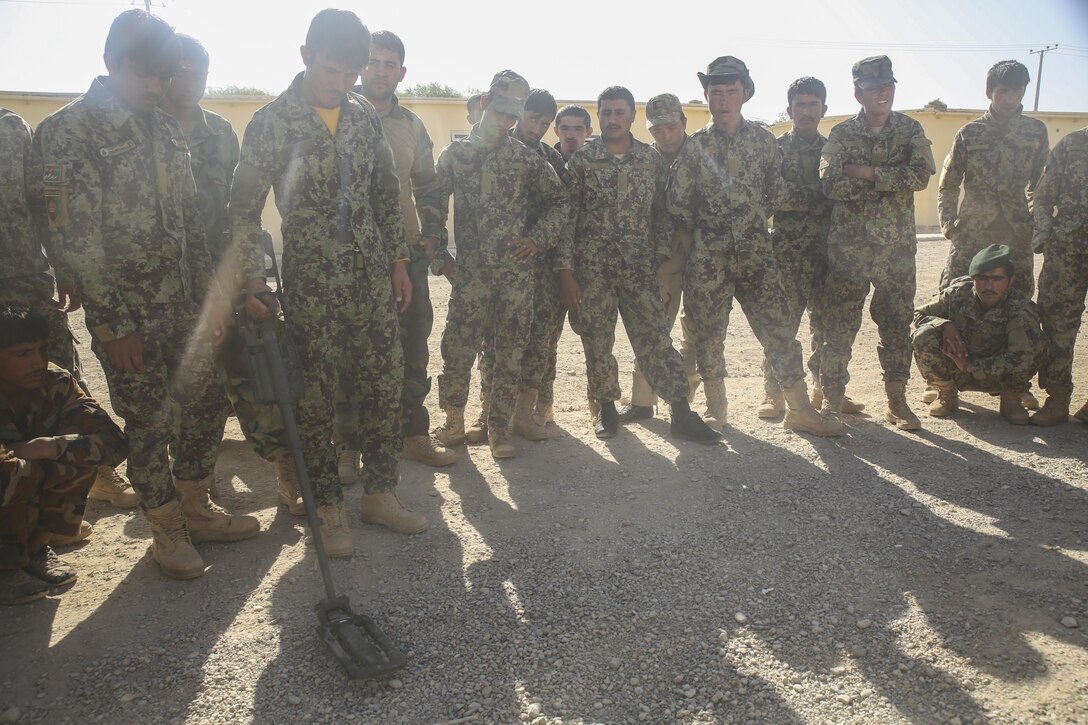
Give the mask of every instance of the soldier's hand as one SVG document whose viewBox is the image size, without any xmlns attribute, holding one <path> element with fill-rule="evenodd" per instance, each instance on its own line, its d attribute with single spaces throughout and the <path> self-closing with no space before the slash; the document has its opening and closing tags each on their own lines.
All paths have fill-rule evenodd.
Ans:
<svg viewBox="0 0 1088 725">
<path fill-rule="evenodd" d="M 452 277 L 455 271 L 456 265 L 454 259 L 449 259 L 439 272 L 440 275 L 444 276 L 448 279 L 452 279 Z"/>
<path fill-rule="evenodd" d="M 516 238 L 505 242 L 513 258 L 521 262 L 526 263 L 534 259 L 537 255 L 539 251 L 535 242 L 528 237 Z"/>
<path fill-rule="evenodd" d="M 247 280 L 245 287 L 246 295 L 246 302 L 245 306 L 247 314 L 256 321 L 262 321 L 270 318 L 275 314 L 277 305 L 272 297 L 273 303 L 271 308 L 255 295 L 263 293 L 271 296 L 272 290 L 267 284 L 264 278 L 255 277 Z"/>
<path fill-rule="evenodd" d="M 560 293 L 560 299 L 563 305 L 569 310 L 576 313 L 580 308 L 582 295 L 580 287 L 574 277 L 572 270 L 568 269 L 558 270 Z"/>
<path fill-rule="evenodd" d="M 671 258 L 669 256 L 661 252 L 657 252 L 655 255 L 655 267 L 659 267 Z"/>
<path fill-rule="evenodd" d="M 81 308 L 82 304 L 81 298 L 77 295 L 75 281 L 70 279 L 57 279 L 58 301 L 58 308 L 67 313 L 75 312 Z"/>
<path fill-rule="evenodd" d="M 434 259 L 440 244 L 439 239 L 433 236 L 425 236 L 420 239 L 419 243 L 423 248 L 426 256 L 429 261 Z"/>
<path fill-rule="evenodd" d="M 412 287 L 407 271 L 407 264 L 404 262 L 396 262 L 392 264 L 391 277 L 393 296 L 398 312 L 404 313 L 411 303 Z"/>
<path fill-rule="evenodd" d="M 842 168 L 846 177 L 875 182 L 875 168 L 871 166 L 858 164 L 844 164 Z"/>
<path fill-rule="evenodd" d="M 941 330 L 943 335 L 943 352 L 956 363 L 958 367 L 962 367 L 961 361 L 966 361 L 968 354 L 966 346 L 958 329 L 954 323 L 949 322 L 941 326 Z"/>
<path fill-rule="evenodd" d="M 142 336 L 138 333 L 131 333 L 123 337 L 113 340 L 104 344 L 106 353 L 111 365 L 123 372 L 134 372 L 141 373 L 145 372 L 142 356 Z"/>
<path fill-rule="evenodd" d="M 40 460 L 56 460 L 60 454 L 60 448 L 53 437 L 39 437 L 31 440 L 12 444 L 11 449 L 15 456 L 27 461 Z"/>
</svg>

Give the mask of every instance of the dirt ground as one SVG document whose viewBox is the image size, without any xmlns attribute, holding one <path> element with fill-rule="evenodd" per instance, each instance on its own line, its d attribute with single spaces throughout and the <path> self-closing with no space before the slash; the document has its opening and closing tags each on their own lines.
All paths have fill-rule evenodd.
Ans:
<svg viewBox="0 0 1088 725">
<path fill-rule="evenodd" d="M 447 470 L 404 463 L 400 496 L 433 522 L 426 533 L 406 538 L 360 522 L 358 487 L 345 490 L 357 555 L 333 565 L 337 584 L 410 653 L 408 668 L 381 683 L 347 681 L 316 640 L 313 604 L 324 596 L 302 522 L 276 507 L 272 467 L 253 456 L 232 420 L 216 470 L 229 508 L 259 517 L 263 532 L 248 542 L 200 547 L 209 568 L 203 578 L 181 583 L 162 576 L 148 554 L 149 528 L 140 516 L 92 502 L 86 515 L 96 529 L 90 541 L 61 553 L 80 573 L 73 588 L 35 604 L 5 609 L 0 620 L 0 722 L 207 723 L 779 723 L 1088 723 L 1088 429 L 1078 421 L 1049 429 L 1008 427 L 996 413 L 996 398 L 965 393 L 960 414 L 949 420 L 926 419 L 917 374 L 908 395 L 925 429 L 903 434 L 884 422 L 874 325 L 866 318 L 855 347 L 850 395 L 868 406 L 840 440 L 795 435 L 754 416 L 761 394 L 760 351 L 738 306 L 728 336 L 730 427 L 722 445 L 707 447 L 670 440 L 665 413 L 606 442 L 594 439 L 586 412 L 583 354 L 569 327 L 561 342 L 556 398 L 560 438 L 536 444 L 520 441 L 518 457 L 498 464 L 479 446 Z M 929 240 L 919 245 L 919 302 L 933 293 L 948 246 Z M 435 279 L 431 371 L 437 374 L 448 284 Z M 622 387 L 629 391 L 633 357 L 623 333 L 618 346 Z M 1075 380 L 1088 384 L 1088 343 L 1081 336 Z M 92 386 L 103 396 L 106 388 L 96 361 L 83 345 Z M 81 317 L 72 326 L 86 339 Z M 442 420 L 431 395 L 432 418 Z"/>
</svg>

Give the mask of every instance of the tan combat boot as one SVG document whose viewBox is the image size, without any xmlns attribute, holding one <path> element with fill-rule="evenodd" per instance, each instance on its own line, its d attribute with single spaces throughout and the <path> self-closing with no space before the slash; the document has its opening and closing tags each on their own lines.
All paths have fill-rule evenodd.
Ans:
<svg viewBox="0 0 1088 725">
<path fill-rule="evenodd" d="M 402 459 L 412 460 L 436 467 L 448 466 L 458 460 L 459 456 L 457 452 L 445 447 L 441 442 L 431 435 L 420 434 L 420 435 L 405 436 L 403 440 Z"/>
<path fill-rule="evenodd" d="M 782 391 L 779 389 L 775 394 L 766 396 L 763 402 L 757 410 L 757 416 L 762 419 L 772 419 L 781 416 L 785 411 L 785 400 Z M 817 396 L 817 392 L 813 392 L 813 401 L 815 401 Z M 814 407 L 817 405 L 813 402 Z"/>
<path fill-rule="evenodd" d="M 50 534 L 49 544 L 54 547 L 65 547 L 88 539 L 93 534 L 93 526 L 88 522 L 83 519 L 80 523 L 79 531 L 73 535 Z"/>
<path fill-rule="evenodd" d="M 355 450 L 346 449 L 337 451 L 337 464 L 338 476 L 341 486 L 349 486 L 355 484 L 360 476 L 361 468 L 361 457 L 359 452 Z"/>
<path fill-rule="evenodd" d="M 446 416 L 446 420 L 444 424 L 434 430 L 434 436 L 443 445 L 447 447 L 464 444 L 466 440 L 466 432 L 464 420 L 464 408 L 449 408 L 445 410 Z"/>
<path fill-rule="evenodd" d="M 545 402 L 541 400 L 539 394 L 534 410 L 536 416 L 541 423 L 545 425 L 554 424 L 554 409 L 552 401 Z"/>
<path fill-rule="evenodd" d="M 496 459 L 505 459 L 515 457 L 517 452 L 516 447 L 513 442 L 509 428 L 509 426 L 500 430 L 489 430 L 488 435 L 488 442 L 492 456 Z"/>
<path fill-rule="evenodd" d="M 783 393 L 787 406 L 787 410 L 783 423 L 784 428 L 800 432 L 808 432 L 818 436 L 833 437 L 842 435 L 845 431 L 845 427 L 841 420 L 824 417 L 812 407 L 804 379 L 800 379 L 788 388 L 783 388 Z"/>
<path fill-rule="evenodd" d="M 822 417 L 828 420 L 833 420 L 842 423 L 842 397 L 833 394 L 825 397 L 820 390 L 821 405 L 819 412 Z M 813 400 L 816 397 L 814 393 Z"/>
<path fill-rule="evenodd" d="M 1047 397 L 1041 409 L 1029 418 L 1032 424 L 1042 426 L 1053 426 L 1068 420 L 1072 389 L 1065 386 L 1048 386 L 1047 391 Z M 1077 417 L 1081 416 L 1078 411 Z"/>
<path fill-rule="evenodd" d="M 179 502 L 175 499 L 163 505 L 146 511 L 145 516 L 151 526 L 152 536 L 151 553 L 165 575 L 172 578 L 185 580 L 199 577 L 204 574 L 204 562 L 193 545 Z"/>
<path fill-rule="evenodd" d="M 1021 402 L 1022 392 L 1018 391 L 1002 390 L 1000 396 L 1000 405 L 999 410 L 1002 417 L 1009 423 L 1013 425 L 1028 425 L 1031 421 L 1029 414 Z"/>
<path fill-rule="evenodd" d="M 305 515 L 305 506 L 300 497 L 297 474 L 293 457 L 285 453 L 276 457 L 274 461 L 278 483 L 277 494 L 278 502 L 287 507 L 288 512 L 292 515 L 299 516 Z"/>
<path fill-rule="evenodd" d="M 728 403 L 724 379 L 717 379 L 704 382 L 704 390 L 706 401 L 706 409 L 702 415 L 704 422 L 716 431 L 721 432 L 724 427 L 728 426 Z"/>
<path fill-rule="evenodd" d="M 551 434 L 534 415 L 534 410 L 538 391 L 531 389 L 523 389 L 520 393 L 513 419 L 513 431 L 528 441 L 537 441 L 549 439 Z"/>
<path fill-rule="evenodd" d="M 211 541 L 218 542 L 231 542 L 246 539 L 256 535 L 260 529 L 258 520 L 252 516 L 233 516 L 210 500 L 209 490 L 214 480 L 214 474 L 210 474 L 202 480 L 198 481 L 175 479 L 174 484 L 179 497 L 181 511 L 184 516 L 192 541 L 198 543 Z"/>
<path fill-rule="evenodd" d="M 138 497 L 130 485 L 112 466 L 100 466 L 97 471 L 96 479 L 88 495 L 88 499 L 104 501 L 117 508 L 126 509 L 134 508 L 138 503 Z"/>
<path fill-rule="evenodd" d="M 1036 411 L 1040 409 L 1039 401 L 1035 395 L 1029 390 L 1019 393 L 1019 400 L 1022 407 L 1030 411 Z"/>
<path fill-rule="evenodd" d="M 938 397 L 938 390 L 928 383 L 922 397 L 922 401 L 927 404 L 933 403 Z"/>
<path fill-rule="evenodd" d="M 1088 425 L 1088 401 L 1086 401 L 1084 405 L 1074 414 L 1074 417 L 1079 420 Z"/>
<path fill-rule="evenodd" d="M 901 430 L 910 431 L 921 429 L 921 422 L 907 404 L 905 392 L 906 386 L 906 380 L 886 380 L 885 385 L 888 407 L 885 413 L 885 418 L 887 422 L 894 424 Z"/>
<path fill-rule="evenodd" d="M 320 533 L 327 556 L 334 558 L 345 558 L 353 556 L 353 545 L 351 535 L 346 521 L 344 505 L 342 501 L 335 504 L 317 507 L 317 514 L 320 521 Z"/>
<path fill-rule="evenodd" d="M 944 381 L 934 380 L 929 383 L 928 389 L 932 389 L 937 395 L 930 403 L 928 412 L 929 416 L 940 418 L 947 417 L 957 410 L 959 402 L 957 389 L 951 381 Z"/>
<path fill-rule="evenodd" d="M 852 400 L 848 395 L 844 395 L 841 404 L 841 412 L 844 414 L 856 414 L 860 413 L 864 410 L 865 405 Z"/>
<path fill-rule="evenodd" d="M 406 508 L 399 500 L 394 490 L 389 490 L 371 494 L 365 494 L 362 499 L 361 512 L 364 523 L 383 525 L 397 533 L 406 534 L 414 534 L 419 533 L 427 529 L 429 525 L 427 518 Z"/>
<path fill-rule="evenodd" d="M 464 430 L 464 442 L 471 444 L 479 444 L 486 443 L 488 439 L 487 423 L 490 407 L 490 393 L 481 390 L 480 398 L 481 402 L 481 410 L 476 420 L 470 426 L 463 426 Z M 452 444 L 446 443 L 447 446 Z"/>
</svg>

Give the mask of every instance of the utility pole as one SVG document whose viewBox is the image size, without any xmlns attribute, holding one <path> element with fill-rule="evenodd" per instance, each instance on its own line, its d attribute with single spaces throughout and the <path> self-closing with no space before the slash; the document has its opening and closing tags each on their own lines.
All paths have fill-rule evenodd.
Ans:
<svg viewBox="0 0 1088 725">
<path fill-rule="evenodd" d="M 1036 87 L 1034 107 L 1036 113 L 1039 109 L 1039 103 L 1041 87 L 1043 60 L 1046 53 L 1059 47 L 1057 43 L 1053 45 L 1049 45 L 1040 50 L 1030 50 L 1030 54 L 1039 54 L 1039 62 L 1036 83 Z"/>
</svg>

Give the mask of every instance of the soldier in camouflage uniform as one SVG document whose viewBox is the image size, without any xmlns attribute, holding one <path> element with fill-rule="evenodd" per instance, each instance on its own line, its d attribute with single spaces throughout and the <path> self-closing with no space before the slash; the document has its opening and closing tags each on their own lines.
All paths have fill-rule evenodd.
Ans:
<svg viewBox="0 0 1088 725">
<path fill-rule="evenodd" d="M 1088 291 L 1088 127 L 1069 134 L 1056 145 L 1046 165 L 1033 198 L 1034 230 L 1032 245 L 1036 253 L 1042 253 L 1044 259 L 1039 281 L 1039 305 L 1046 344 L 1045 359 L 1039 374 L 1040 385 L 1046 389 L 1048 396 L 1042 408 L 1032 418 L 1032 424 L 1053 425 L 1067 420 L 1073 387 L 1072 370 L 1074 349 L 1085 306 L 1085 296 Z M 1088 401 L 1074 416 L 1088 424 Z"/>
<path fill-rule="evenodd" d="M 88 492 L 102 465 L 115 466 L 128 455 L 124 435 L 107 413 L 87 394 L 71 374 L 47 363 L 48 338 L 52 333 L 44 316 L 23 306 L 0 305 L 0 604 L 20 604 L 43 596 L 49 589 L 71 583 L 77 577 L 73 568 L 58 558 L 48 543 L 57 536 L 78 537 Z"/>
<path fill-rule="evenodd" d="M 18 115 L 0 108 L 0 159 L 7 159 L 0 174 L 0 257 L 3 261 L 3 270 L 0 274 L 0 302 L 26 305 L 44 316 L 50 325 L 49 348 L 50 361 L 69 372 L 86 389 L 73 335 L 68 325 L 66 313 L 76 311 L 81 304 L 74 294 L 74 286 L 70 281 L 62 283 L 64 309 L 53 299 L 54 281 L 48 272 L 49 264 L 42 250 L 44 221 L 41 190 L 41 172 L 34 160 L 30 127 Z M 138 498 L 127 481 L 111 467 L 103 466 L 88 497 L 122 508 L 137 506 Z M 81 539 L 90 534 L 90 523 L 83 524 Z"/>
<path fill-rule="evenodd" d="M 680 102 L 676 95 L 665 93 L 651 98 L 646 105 L 647 127 L 655 140 L 652 146 L 663 158 L 667 166 L 671 166 L 687 141 L 687 120 Z M 667 326 L 671 333 L 677 316 L 680 311 L 685 271 L 693 242 L 687 229 L 672 229 L 673 246 L 669 258 L 658 265 L 656 276 L 661 299 L 666 311 Z M 637 359 L 633 376 L 630 403 L 619 411 L 619 422 L 628 422 L 651 418 L 658 400 L 656 395 L 639 368 Z M 694 349 L 694 330 L 690 319 L 686 314 L 681 316 L 682 339 L 680 351 L 689 388 L 688 401 L 693 400 L 699 382 Z"/>
<path fill-rule="evenodd" d="M 946 417 L 958 408 L 958 391 L 977 390 L 1000 395 L 1000 413 L 1008 422 L 1017 425 L 1028 424 L 1028 414 L 1020 403 L 1019 393 L 1038 368 L 1041 357 L 1042 335 L 1035 305 L 1016 284 L 1010 247 L 994 244 L 978 252 L 969 264 L 969 276 L 958 278 L 915 312 L 913 339 L 914 356 L 922 376 L 939 394 L 930 405 L 929 416 Z"/>
<path fill-rule="evenodd" d="M 856 117 L 834 126 L 821 153 L 820 176 L 825 194 L 834 202 L 828 241 L 829 276 L 817 304 L 824 341 L 819 362 L 825 414 L 839 414 L 849 376 L 847 369 L 867 294 L 874 287 L 870 313 L 879 330 L 878 354 L 883 373 L 888 404 L 885 419 L 903 430 L 915 430 L 922 426 L 904 398 L 911 362 L 910 329 L 916 284 L 914 192 L 925 189 L 935 169 L 930 143 L 918 122 L 891 109 L 896 86 L 890 59 L 879 55 L 855 63 L 852 70 L 856 99 L 863 105 Z"/>
<path fill-rule="evenodd" d="M 350 92 L 369 57 L 370 33 L 351 11 L 327 9 L 318 13 L 311 23 L 302 52 L 305 69 L 278 98 L 256 112 L 246 130 L 231 191 L 229 211 L 234 244 L 238 246 L 247 292 L 247 312 L 258 320 L 274 314 L 257 295 L 267 293 L 264 256 L 259 246 L 262 210 L 271 188 L 282 218 L 283 250 L 284 314 L 302 366 L 306 390 L 297 404 L 298 424 L 327 549 L 332 556 L 350 557 L 354 549 L 346 522 L 333 444 L 334 418 L 333 402 L 338 376 L 345 370 L 353 371 L 352 388 L 361 407 L 361 449 L 364 457 L 362 519 L 408 535 L 426 529 L 428 519 L 405 508 L 395 494 L 402 441 L 399 411 L 404 370 L 396 313 L 410 305 L 409 261 L 393 157 L 376 110 L 365 99 Z"/>
<path fill-rule="evenodd" d="M 576 104 L 569 104 L 558 111 L 555 119 L 554 132 L 559 139 L 552 147 L 560 153 L 565 163 L 569 160 L 573 153 L 583 146 L 588 138 L 593 132 L 590 114 L 584 107 Z"/>
<path fill-rule="evenodd" d="M 710 62 L 706 74 L 698 73 L 712 116 L 712 123 L 692 135 L 675 162 L 668 195 L 669 209 L 680 227 L 692 230 L 694 245 L 684 289 L 685 308 L 694 321 L 697 362 L 707 398 L 707 417 L 722 425 L 727 425 L 724 344 L 734 294 L 739 300 L 785 396 L 788 410 L 783 427 L 820 435 L 841 435 L 844 429 L 840 420 L 825 418 L 814 410 L 808 398 L 801 349 L 791 317 L 786 295 L 767 230 L 767 220 L 775 212 L 783 192 L 780 155 L 774 137 L 764 128 L 741 117 L 741 106 L 754 95 L 755 87 L 745 64 L 733 56 L 724 56 Z"/>
<path fill-rule="evenodd" d="M 203 563 L 193 541 L 235 541 L 253 536 L 260 530 L 256 517 L 231 516 L 208 499 L 215 473 L 208 465 L 209 455 L 169 458 L 167 449 L 196 451 L 214 420 L 197 407 L 210 376 L 212 332 L 223 335 L 222 311 L 213 287 L 213 274 L 184 137 L 176 121 L 156 107 L 179 64 L 179 48 L 172 29 L 165 22 L 141 10 L 129 10 L 115 20 L 107 38 L 104 58 L 110 75 L 96 79 L 86 94 L 41 122 L 34 141 L 41 160 L 51 253 L 61 268 L 73 274 L 85 308 L 92 345 L 107 378 L 114 410 L 124 418 L 130 445 L 128 472 L 153 533 L 152 554 L 166 574 L 180 579 L 203 575 Z M 208 292 L 207 310 L 200 315 Z"/>
<path fill-rule="evenodd" d="M 225 118 L 199 107 L 205 91 L 209 62 L 207 51 L 194 37 L 177 34 L 181 50 L 181 68 L 171 81 L 160 107 L 177 121 L 185 135 L 209 252 L 216 269 L 223 263 L 230 245 L 229 223 L 227 213 L 230 185 L 239 156 L 238 138 L 231 125 Z M 232 412 L 237 415 L 243 433 L 258 455 L 275 464 L 279 483 L 279 498 L 292 514 L 303 515 L 304 509 L 298 495 L 294 464 L 286 447 L 282 419 L 275 405 L 258 401 L 249 379 L 245 349 L 236 326 L 231 324 L 226 333 L 226 340 L 217 349 L 215 362 L 222 385 L 213 383 L 206 386 L 205 397 L 199 404 L 214 421 L 204 430 L 205 438 L 189 440 L 191 450 L 178 450 L 179 457 L 205 456 L 204 466 L 213 469 L 226 422 Z M 225 292 L 232 292 L 233 275 L 222 275 L 220 279 Z"/>
<path fill-rule="evenodd" d="M 598 439 L 616 436 L 619 420 L 615 402 L 620 396 L 617 364 L 613 352 L 617 315 L 621 316 L 637 360 L 653 388 L 670 402 L 672 415 L 670 433 L 677 438 L 713 443 L 721 437 L 688 408 L 688 385 L 680 355 L 673 346 L 654 272 L 673 252 L 672 234 L 664 203 L 669 167 L 658 151 L 634 138 L 630 131 L 635 115 L 635 100 L 628 89 L 613 85 L 598 96 L 598 120 L 602 134 L 576 151 L 569 162 L 573 226 L 560 248 L 555 267 L 559 270 L 561 298 L 570 311 L 571 328 L 581 336 L 585 353 L 589 393 L 599 408 L 594 425 Z"/>
<path fill-rule="evenodd" d="M 567 218 L 567 194 L 554 169 L 542 157 L 508 134 L 523 112 L 529 86 L 521 75 L 508 70 L 496 73 L 483 100 L 483 116 L 467 138 L 453 142 L 441 154 L 436 165 L 442 191 L 438 211 L 445 220 L 449 195 L 454 197 L 455 228 L 458 256 L 450 276 L 452 289 L 442 343 L 443 371 L 439 379 L 439 401 L 447 420 L 435 433 L 446 446 L 465 442 L 464 408 L 466 404 L 472 365 L 480 349 L 494 350 L 494 371 L 485 394 L 489 396 L 488 441 L 495 459 L 516 456 L 510 429 L 520 387 L 522 360 L 533 322 L 534 258 L 557 244 Z"/>
</svg>

